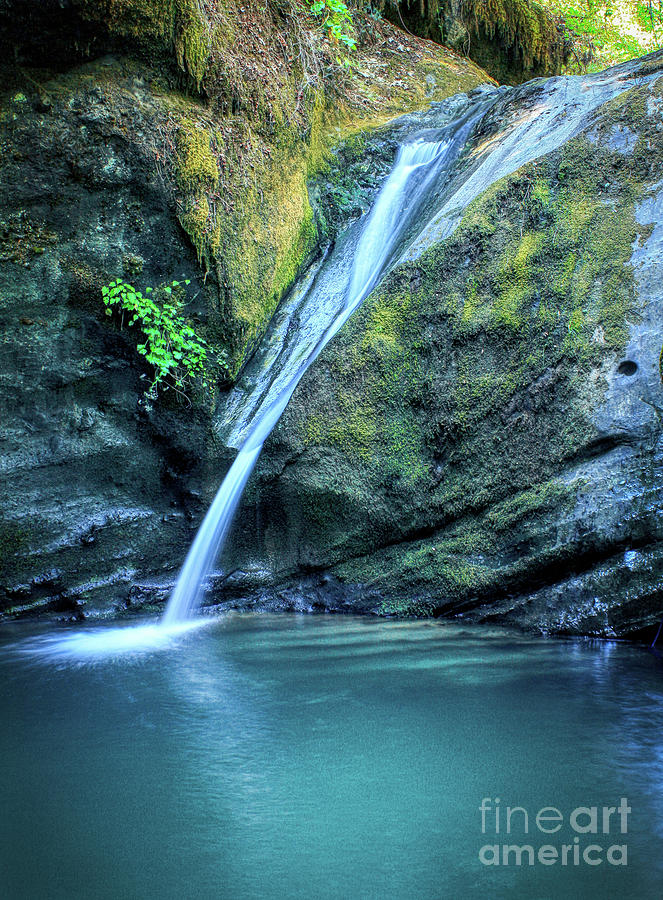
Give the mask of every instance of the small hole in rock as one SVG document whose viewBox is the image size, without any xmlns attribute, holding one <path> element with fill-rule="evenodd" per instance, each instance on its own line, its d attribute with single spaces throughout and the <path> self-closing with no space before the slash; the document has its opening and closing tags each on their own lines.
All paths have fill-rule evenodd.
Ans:
<svg viewBox="0 0 663 900">
<path fill-rule="evenodd" d="M 633 361 L 629 360 L 625 360 L 619 364 L 618 369 L 618 373 L 622 375 L 629 376 L 634 376 L 638 369 L 638 365 Z"/>
</svg>

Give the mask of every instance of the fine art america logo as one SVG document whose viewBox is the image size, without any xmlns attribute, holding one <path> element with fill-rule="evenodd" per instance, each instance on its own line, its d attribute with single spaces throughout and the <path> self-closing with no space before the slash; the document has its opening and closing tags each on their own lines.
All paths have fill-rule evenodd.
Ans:
<svg viewBox="0 0 663 900">
<path fill-rule="evenodd" d="M 487 842 L 479 849 L 479 860 L 485 866 L 532 866 L 536 864 L 547 866 L 598 866 L 603 864 L 627 866 L 627 845 L 623 836 L 628 833 L 628 816 L 632 812 L 626 798 L 621 798 L 618 806 L 579 806 L 566 813 L 553 806 L 543 807 L 537 810 L 529 810 L 521 806 L 502 806 L 499 798 L 484 798 L 479 808 L 481 815 L 481 832 Z M 549 836 L 558 834 L 564 827 L 565 841 L 552 842 Z M 513 843 L 516 834 L 519 840 L 526 834 L 527 843 Z"/>
</svg>

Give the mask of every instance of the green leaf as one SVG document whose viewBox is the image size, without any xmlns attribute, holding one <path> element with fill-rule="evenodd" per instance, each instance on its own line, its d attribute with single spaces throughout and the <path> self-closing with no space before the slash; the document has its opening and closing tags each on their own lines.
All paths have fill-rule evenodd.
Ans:
<svg viewBox="0 0 663 900">
<path fill-rule="evenodd" d="M 162 303 L 149 298 L 154 288 L 146 287 L 143 293 L 119 278 L 101 288 L 105 315 L 111 316 L 113 305 L 129 311 L 128 324 L 139 328 L 144 339 L 136 345 L 137 354 L 143 357 L 153 370 L 152 380 L 146 394 L 151 399 L 156 399 L 159 390 L 167 390 L 168 386 L 176 386 L 183 391 L 188 381 L 198 377 L 206 388 L 214 385 L 206 370 L 209 344 L 197 337 L 194 329 L 179 313 L 183 303 L 173 293 L 173 289 L 181 286 L 182 282 L 175 280 L 168 286 L 163 287 L 161 296 L 168 298 Z M 228 357 L 220 350 L 212 355 L 216 365 L 222 365 L 227 371 L 227 365 L 221 361 Z M 190 284 L 192 279 L 185 279 L 184 284 Z"/>
</svg>

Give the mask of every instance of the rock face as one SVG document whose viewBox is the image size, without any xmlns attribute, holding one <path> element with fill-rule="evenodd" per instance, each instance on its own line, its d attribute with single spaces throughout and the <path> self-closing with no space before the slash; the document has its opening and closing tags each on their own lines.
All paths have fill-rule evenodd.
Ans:
<svg viewBox="0 0 663 900">
<path fill-rule="evenodd" d="M 197 69 L 193 23 L 181 12 L 190 6 L 202 15 L 200 3 L 153 0 L 73 0 L 65 3 L 5 0 L 0 5 L 0 47 L 3 51 L 0 120 L 0 317 L 2 325 L 0 443 L 0 609 L 14 616 L 51 610 L 77 616 L 87 609 L 115 611 L 145 593 L 145 582 L 174 577 L 230 453 L 215 440 L 210 421 L 217 396 L 195 396 L 187 403 L 167 394 L 157 404 L 144 399 L 147 371 L 136 351 L 136 334 L 105 317 L 99 289 L 118 275 L 142 288 L 190 278 L 185 315 L 215 347 L 225 349 L 235 370 L 260 334 L 302 261 L 315 250 L 322 223 L 332 233 L 338 221 L 314 222 L 305 180 L 326 166 L 327 147 L 338 139 L 407 105 L 469 89 L 486 79 L 485 73 L 448 51 L 405 37 L 402 44 L 387 25 L 383 35 L 389 53 L 390 77 L 384 77 L 382 58 L 369 48 L 359 51 L 366 78 L 328 97 L 324 80 L 300 96 L 296 62 L 269 54 L 281 38 L 270 6 L 257 11 L 261 27 L 242 31 L 243 5 L 223 4 L 224 20 L 205 25 L 207 36 L 219 33 L 234 51 L 210 43 L 204 69 Z M 356 211 L 341 178 L 337 221 Z M 409 90 L 386 87 L 406 70 L 413 75 Z M 369 172 L 362 204 L 372 190 Z M 361 91 L 370 83 L 374 89 L 369 100 Z M 165 9 L 176 19 L 158 18 Z"/>
<path fill-rule="evenodd" d="M 2 140 L 0 312 L 3 332 L 2 393 L 3 504 L 2 509 L 3 605 L 77 610 L 76 597 L 88 590 L 110 594 L 112 584 L 130 579 L 147 564 L 158 571 L 188 538 L 178 473 L 192 463 L 191 447 L 204 442 L 204 411 L 193 411 L 185 418 L 175 410 L 161 414 L 157 425 L 141 398 L 145 388 L 131 336 L 105 321 L 99 305 L 99 288 L 116 274 L 152 285 L 180 274 L 197 279 L 199 270 L 194 249 L 187 246 L 149 148 L 156 102 L 133 67 L 109 60 L 49 83 L 50 106 L 45 110 L 15 87 L 3 111 Z"/>
<path fill-rule="evenodd" d="M 237 567 L 222 596 L 239 602 L 426 615 L 457 615 L 473 621 L 502 621 L 548 632 L 646 636 L 663 614 L 663 388 L 660 371 L 662 293 L 663 77 L 635 86 L 597 109 L 580 135 L 492 186 L 468 207 L 457 230 L 446 240 L 431 239 L 416 259 L 397 268 L 354 317 L 308 372 L 267 445 L 228 551 L 227 569 Z"/>
</svg>

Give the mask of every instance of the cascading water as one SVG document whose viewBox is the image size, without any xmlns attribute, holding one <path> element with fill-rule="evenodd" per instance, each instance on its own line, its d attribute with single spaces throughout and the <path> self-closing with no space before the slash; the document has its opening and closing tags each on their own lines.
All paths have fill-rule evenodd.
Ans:
<svg viewBox="0 0 663 900">
<path fill-rule="evenodd" d="M 173 624 L 187 619 L 198 606 L 202 598 L 205 581 L 219 553 L 245 486 L 266 439 L 276 424 L 303 374 L 352 313 L 371 292 L 387 268 L 399 239 L 417 206 L 417 197 L 423 197 L 430 181 L 439 171 L 440 166 L 464 144 L 464 132 L 461 138 L 456 128 L 456 138 L 443 136 L 437 141 L 416 140 L 400 147 L 393 169 L 385 182 L 367 219 L 356 248 L 349 283 L 342 304 L 330 322 L 318 321 L 321 327 L 310 344 L 298 348 L 294 367 L 287 367 L 287 379 L 275 379 L 255 414 L 250 429 L 207 514 L 188 553 L 163 617 L 164 624 Z M 315 290 L 315 280 L 307 289 Z"/>
<path fill-rule="evenodd" d="M 219 553 L 246 484 L 265 441 L 276 424 L 306 370 L 393 264 L 399 260 L 417 228 L 417 217 L 428 219 L 427 201 L 465 147 L 469 134 L 492 101 L 481 98 L 474 103 L 464 100 L 443 117 L 444 124 L 424 132 L 415 120 L 408 133 L 419 132 L 419 140 L 405 135 L 393 167 L 377 197 L 370 214 L 354 224 L 291 293 L 276 314 L 267 339 L 258 348 L 241 381 L 225 404 L 238 425 L 228 445 L 240 447 L 237 457 L 226 476 L 194 540 L 161 621 L 136 626 L 78 630 L 65 634 L 45 634 L 16 647 L 20 653 L 41 659 L 59 662 L 70 660 L 83 664 L 114 655 L 168 648 L 188 632 L 214 620 L 192 616 L 203 597 L 206 580 Z"/>
</svg>

